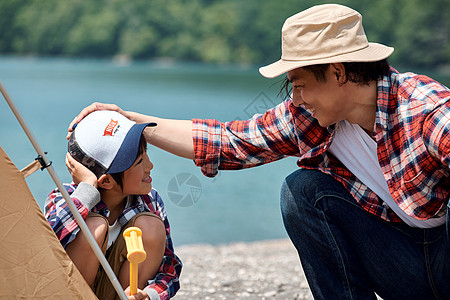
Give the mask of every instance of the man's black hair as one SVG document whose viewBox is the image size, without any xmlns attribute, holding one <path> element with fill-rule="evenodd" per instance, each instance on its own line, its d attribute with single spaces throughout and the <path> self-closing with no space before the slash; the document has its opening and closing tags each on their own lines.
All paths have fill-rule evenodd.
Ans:
<svg viewBox="0 0 450 300">
<path fill-rule="evenodd" d="M 368 85 L 371 81 L 375 81 L 389 74 L 390 67 L 386 58 L 382 60 L 373 62 L 347 62 L 341 63 L 344 65 L 346 78 L 348 81 L 362 85 Z M 314 74 L 316 80 L 320 82 L 326 82 L 326 73 L 330 65 L 331 64 L 320 64 L 302 67 L 305 70 Z M 290 97 L 292 90 L 289 80 L 286 78 L 281 83 L 281 88 L 279 94 L 284 98 Z"/>
</svg>

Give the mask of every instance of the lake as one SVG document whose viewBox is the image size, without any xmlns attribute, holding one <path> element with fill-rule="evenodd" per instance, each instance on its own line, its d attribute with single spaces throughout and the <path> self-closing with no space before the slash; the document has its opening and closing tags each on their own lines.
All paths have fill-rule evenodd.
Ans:
<svg viewBox="0 0 450 300">
<path fill-rule="evenodd" d="M 136 62 L 124 65 L 107 60 L 7 57 L 0 57 L 0 79 L 20 111 L 63 182 L 70 182 L 71 178 L 66 169 L 64 159 L 67 149 L 66 133 L 68 125 L 81 109 L 95 101 L 114 103 L 125 109 L 165 118 L 183 119 L 200 118 L 213 118 L 223 121 L 238 119 L 246 119 L 257 112 L 261 112 L 281 101 L 277 96 L 279 84 L 277 79 L 265 79 L 257 72 L 257 67 L 217 66 L 184 63 L 180 64 L 168 61 L 152 62 Z M 165 202 L 175 245 L 198 243 L 216 244 L 237 241 L 249 241 L 287 237 L 282 222 L 279 206 L 279 194 L 282 180 L 297 168 L 295 158 L 289 158 L 261 167 L 239 171 L 222 171 L 213 179 L 205 177 L 192 161 L 177 157 L 150 146 L 148 152 L 155 167 L 152 171 L 153 185 L 159 192 Z M 3 98 L 0 101 L 0 144 L 19 169 L 33 161 L 37 154 Z M 55 186 L 47 171 L 37 171 L 26 180 L 41 209 L 47 195 Z"/>
<path fill-rule="evenodd" d="M 260 113 L 282 101 L 277 96 L 280 79 L 267 79 L 258 74 L 257 67 L 217 66 L 189 63 L 175 63 L 171 61 L 120 63 L 109 60 L 9 57 L 0 57 L 0 79 L 21 112 L 23 116 L 63 182 L 71 181 L 64 162 L 67 146 L 66 136 L 68 125 L 81 109 L 95 101 L 115 103 L 125 110 L 130 110 L 165 118 L 183 119 L 200 118 L 213 118 L 223 121 L 249 118 L 255 113 Z M 297 168 L 295 158 L 288 158 L 260 167 L 238 171 L 222 171 L 214 178 L 206 178 L 192 161 L 177 157 L 150 146 L 148 152 L 155 167 L 152 171 L 153 185 L 159 192 L 165 202 L 175 245 L 198 243 L 220 244 L 236 241 L 251 241 L 287 237 L 282 222 L 279 206 L 279 194 L 282 180 Z M 19 169 L 32 162 L 37 155 L 3 97 L 0 101 L 0 144 Z M 38 171 L 26 180 L 41 209 L 47 195 L 55 186 L 47 172 Z M 439 75 L 435 78 L 449 85 L 450 76 Z"/>
</svg>

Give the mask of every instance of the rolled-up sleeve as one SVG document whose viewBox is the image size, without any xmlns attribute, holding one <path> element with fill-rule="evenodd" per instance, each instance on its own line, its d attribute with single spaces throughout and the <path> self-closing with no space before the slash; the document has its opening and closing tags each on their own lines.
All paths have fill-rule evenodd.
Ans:
<svg viewBox="0 0 450 300">
<path fill-rule="evenodd" d="M 268 110 L 263 114 L 257 114 L 250 119 L 245 121 L 239 120 L 223 123 L 216 120 L 210 120 L 192 119 L 193 127 L 194 161 L 197 166 L 201 167 L 203 174 L 209 177 L 217 176 L 218 170 L 234 170 L 252 167 L 268 163 L 285 157 L 289 155 L 298 155 L 299 150 L 298 146 L 297 137 L 291 121 L 292 117 L 291 113 L 289 109 L 290 101 L 286 101 Z"/>
<path fill-rule="evenodd" d="M 209 120 L 193 119 L 193 129 L 194 155 L 194 161 L 196 166 L 200 166 L 203 173 L 204 174 L 209 177 L 214 177 L 218 172 L 219 162 L 221 147 L 221 134 L 222 130 L 221 128 L 222 124 L 216 120 Z"/>
</svg>

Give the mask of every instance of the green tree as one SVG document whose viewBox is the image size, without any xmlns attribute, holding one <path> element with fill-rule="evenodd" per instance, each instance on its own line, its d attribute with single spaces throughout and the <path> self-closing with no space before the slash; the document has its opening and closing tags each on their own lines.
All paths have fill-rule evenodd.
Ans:
<svg viewBox="0 0 450 300">
<path fill-rule="evenodd" d="M 7 1 L 0 1 L 0 53 L 9 53 L 14 52 L 13 44 L 14 38 L 20 31 L 15 24 L 16 12 L 20 10 L 26 3 L 20 0 L 9 0 Z"/>
<path fill-rule="evenodd" d="M 1 0 L 0 5 L 0 53 L 105 57 L 125 55 L 131 58 L 148 59 L 163 57 L 179 60 L 200 61 L 211 63 L 265 64 L 279 59 L 281 52 L 281 28 L 286 18 L 313 5 L 326 3 L 330 1 L 303 0 L 264 1 L 258 0 L 171 0 L 135 0 L 131 1 L 115 0 L 74 0 L 70 1 L 50 0 Z M 393 46 L 396 50 L 389 59 L 392 64 L 433 68 L 450 65 L 450 0 L 437 0 L 425 2 L 417 0 L 336 0 L 335 2 L 349 6 L 361 12 L 368 40 Z"/>
<path fill-rule="evenodd" d="M 422 67 L 436 67 L 445 64 L 449 64 L 450 51 L 450 1 L 446 0 L 438 0 L 425 2 L 416 0 L 409 0 L 405 6 L 399 12 L 399 26 L 394 27 L 395 39 L 395 43 L 397 52 L 394 58 L 399 63 L 405 65 L 414 65 Z"/>
<path fill-rule="evenodd" d="M 44 55 L 63 54 L 66 40 L 68 34 L 83 12 L 83 8 L 80 1 L 75 1 L 67 2 L 51 0 L 45 1 L 33 0 L 35 1 L 26 1 L 27 5 L 21 6 L 16 12 L 13 25 L 14 24 L 16 35 L 11 38 L 12 52 L 24 54 L 32 53 L 37 54 Z"/>
</svg>

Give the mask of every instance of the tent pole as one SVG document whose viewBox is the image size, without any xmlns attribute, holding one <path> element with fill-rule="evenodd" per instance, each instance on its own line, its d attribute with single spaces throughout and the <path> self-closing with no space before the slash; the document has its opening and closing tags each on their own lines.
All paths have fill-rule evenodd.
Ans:
<svg viewBox="0 0 450 300">
<path fill-rule="evenodd" d="M 0 81 L 0 89 L 3 96 L 13 112 L 36 151 L 44 163 L 43 167 L 47 169 L 51 177 L 60 191 L 79 226 L 81 230 L 87 239 L 90 245 L 113 285 L 117 293 L 122 300 L 128 299 L 124 292 L 124 291 L 118 280 L 101 250 L 87 226 L 83 218 L 77 209 L 74 203 L 67 192 L 57 174 L 51 165 L 51 163 L 47 158 L 22 116 Z"/>
</svg>

